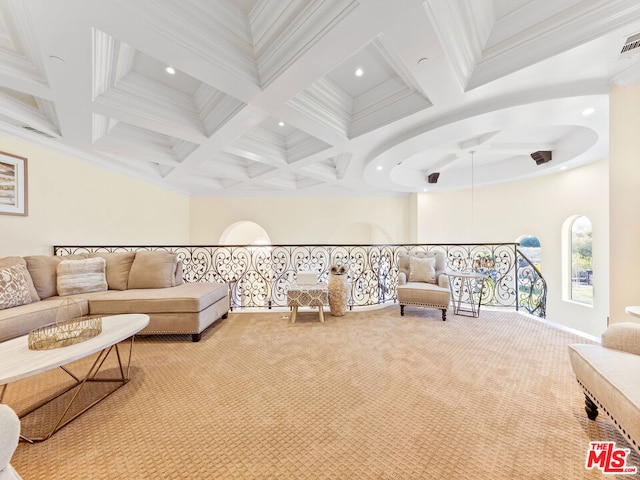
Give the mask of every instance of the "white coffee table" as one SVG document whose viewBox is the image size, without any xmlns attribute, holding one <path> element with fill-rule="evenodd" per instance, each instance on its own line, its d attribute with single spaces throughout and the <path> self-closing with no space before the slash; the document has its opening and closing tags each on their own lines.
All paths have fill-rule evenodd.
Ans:
<svg viewBox="0 0 640 480">
<path fill-rule="evenodd" d="M 131 356 L 133 347 L 134 335 L 148 325 L 150 316 L 142 314 L 126 314 L 102 317 L 102 331 L 99 335 L 77 344 L 46 350 L 29 350 L 28 345 L 28 336 L 26 335 L 0 343 L 0 403 L 3 400 L 8 384 L 58 367 L 65 371 L 74 381 L 72 385 L 34 405 L 18 415 L 21 419 L 67 392 L 77 387 L 68 404 L 50 432 L 43 437 L 31 438 L 21 435 L 22 439 L 30 443 L 38 442 L 50 438 L 53 434 L 129 381 Z M 64 419 L 86 382 L 113 382 L 118 385 L 69 418 Z M 119 375 L 113 378 L 95 378 L 108 356 L 114 351 L 119 367 Z M 88 356 L 97 353 L 96 359 L 83 377 L 74 375 L 65 365 Z M 130 338 L 130 344 L 125 366 L 122 360 L 118 343 Z"/>
</svg>

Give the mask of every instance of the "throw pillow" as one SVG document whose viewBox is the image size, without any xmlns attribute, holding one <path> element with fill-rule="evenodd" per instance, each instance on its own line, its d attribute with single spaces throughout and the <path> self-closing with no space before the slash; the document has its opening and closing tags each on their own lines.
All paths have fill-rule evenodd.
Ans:
<svg viewBox="0 0 640 480">
<path fill-rule="evenodd" d="M 27 278 L 29 274 L 25 265 L 18 264 L 8 267 L 0 268 L 0 309 L 4 309 L 26 304 L 31 303 L 31 297 Z"/>
<path fill-rule="evenodd" d="M 24 258 L 16 256 L 12 256 L 10 257 L 0 258 L 0 268 L 8 267 L 13 266 L 18 264 L 23 265 L 27 268 L 27 264 Z M 27 282 L 29 289 L 31 298 L 31 302 L 35 302 L 41 300 L 38 294 L 30 274 L 27 269 Z"/>
<path fill-rule="evenodd" d="M 130 271 L 132 265 L 135 257 L 135 252 L 119 252 L 117 253 L 93 253 L 89 255 L 93 258 L 98 257 L 104 258 L 106 262 L 106 277 L 109 290 L 127 290 Z"/>
<path fill-rule="evenodd" d="M 57 295 L 57 267 L 60 261 L 64 259 L 68 260 L 72 260 L 87 258 L 87 254 L 76 254 L 72 255 L 61 256 L 41 255 L 24 256 L 24 258 L 38 295 L 41 300 Z"/>
<path fill-rule="evenodd" d="M 620 350 L 638 355 L 640 355 L 640 324 L 629 322 L 624 322 L 610 325 L 601 336 L 602 346 L 608 348 Z"/>
<path fill-rule="evenodd" d="M 180 285 L 184 283 L 184 264 L 182 260 L 178 260 L 177 262 L 175 276 L 174 282 L 174 286 Z"/>
<path fill-rule="evenodd" d="M 57 289 L 58 295 L 63 296 L 82 293 L 87 293 L 108 290 L 105 272 L 106 268 L 106 263 L 103 258 L 97 257 L 78 260 L 64 260 L 60 261 L 57 267 Z"/>
<path fill-rule="evenodd" d="M 172 253 L 159 251 L 140 251 L 137 252 L 130 271 L 128 285 L 128 289 L 165 288 L 175 286 L 175 281 L 177 262 L 177 255 Z"/>
<path fill-rule="evenodd" d="M 411 255 L 410 260 L 409 282 L 421 282 L 436 283 L 435 264 L 435 258 L 431 257 L 427 258 L 419 258 Z"/>
</svg>

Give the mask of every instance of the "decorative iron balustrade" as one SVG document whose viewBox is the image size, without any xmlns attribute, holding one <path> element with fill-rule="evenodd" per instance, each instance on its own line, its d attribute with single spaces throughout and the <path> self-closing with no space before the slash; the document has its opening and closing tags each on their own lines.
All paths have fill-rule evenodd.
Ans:
<svg viewBox="0 0 640 480">
<path fill-rule="evenodd" d="M 368 245 L 271 245 L 197 246 L 54 246 L 54 255 L 63 255 L 94 252 L 120 252 L 142 250 L 160 250 L 175 253 L 183 263 L 185 282 L 224 282 L 230 285 L 231 309 L 287 307 L 287 287 L 295 280 L 297 271 L 304 270 L 316 272 L 320 281 L 326 282 L 331 264 L 345 264 L 348 268 L 348 280 L 351 286 L 349 308 L 371 306 L 397 300 L 396 291 L 398 279 L 398 256 L 407 253 L 440 251 L 445 254 L 448 270 L 456 271 L 474 269 L 488 274 L 480 301 L 483 305 L 524 309 L 537 316 L 545 317 L 547 286 L 539 271 L 518 249 L 516 243 L 500 243 L 496 244 Z"/>
<path fill-rule="evenodd" d="M 523 308 L 532 314 L 542 318 L 546 318 L 546 303 L 547 287 L 546 282 L 539 270 L 520 250 L 516 248 L 518 271 L 518 284 L 517 301 L 518 307 Z"/>
</svg>

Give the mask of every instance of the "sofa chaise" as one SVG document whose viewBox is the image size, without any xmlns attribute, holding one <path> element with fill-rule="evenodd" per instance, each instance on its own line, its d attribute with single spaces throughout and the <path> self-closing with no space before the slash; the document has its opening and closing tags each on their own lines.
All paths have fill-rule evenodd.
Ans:
<svg viewBox="0 0 640 480">
<path fill-rule="evenodd" d="M 583 389 L 585 397 L 585 409 L 589 420 L 595 420 L 598 415 L 598 408 L 602 409 L 611 420 L 631 446 L 640 453 L 640 374 L 640 324 L 626 322 L 610 325 L 601 337 L 601 345 L 581 344 L 568 345 L 571 364 L 579 384 Z"/>
<path fill-rule="evenodd" d="M 194 342 L 199 341 L 203 331 L 220 318 L 226 318 L 229 310 L 228 286 L 224 283 L 184 283 L 182 262 L 172 253 L 161 251 L 138 251 L 117 253 L 88 253 L 64 256 L 39 255 L 20 257 L 7 257 L 0 259 L 0 341 L 26 334 L 33 329 L 43 325 L 82 315 L 112 315 L 130 313 L 144 313 L 150 316 L 149 325 L 139 334 L 190 334 Z"/>
</svg>

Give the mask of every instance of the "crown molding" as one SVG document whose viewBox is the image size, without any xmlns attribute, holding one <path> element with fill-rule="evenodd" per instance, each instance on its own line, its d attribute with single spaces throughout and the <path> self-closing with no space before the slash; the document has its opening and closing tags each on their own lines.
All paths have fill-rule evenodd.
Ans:
<svg viewBox="0 0 640 480">
<path fill-rule="evenodd" d="M 244 108 L 246 104 L 208 85 L 203 83 L 194 95 L 193 100 L 199 116 L 203 123 L 206 135 L 210 136 Z"/>
<path fill-rule="evenodd" d="M 189 174 L 185 176 L 182 182 L 191 185 L 200 186 L 204 187 L 208 190 L 223 190 L 226 188 L 223 184 L 220 179 L 198 175 Z"/>
<path fill-rule="evenodd" d="M 298 190 L 298 185 L 296 179 L 293 174 L 289 173 L 285 173 L 277 176 L 265 179 L 260 182 L 262 185 L 266 185 L 272 187 L 279 188 L 287 190 Z"/>
<path fill-rule="evenodd" d="M 476 8 L 471 0 L 444 1 L 436 0 L 426 0 L 424 4 L 426 13 L 448 59 L 461 88 L 465 88 L 476 66 L 482 55 L 482 49 L 488 37 L 487 26 L 493 25 L 494 20 L 491 9 L 482 9 Z M 475 1 L 476 7 L 479 2 Z"/>
<path fill-rule="evenodd" d="M 200 174 L 207 176 L 222 176 L 230 178 L 234 180 L 245 182 L 251 179 L 250 168 L 245 160 L 242 165 L 237 163 L 237 157 L 221 152 L 216 157 L 208 162 L 202 164 L 195 170 Z"/>
<path fill-rule="evenodd" d="M 289 163 L 293 163 L 320 152 L 327 149 L 331 148 L 331 145 L 326 144 L 326 143 L 303 132 L 297 131 L 287 137 L 287 157 Z"/>
<path fill-rule="evenodd" d="M 55 109 L 52 103 L 46 100 L 34 98 L 35 103 L 41 108 L 35 108 L 17 99 L 12 96 L 0 91 L 0 108 L 4 116 L 11 117 L 14 121 L 15 126 L 21 127 L 28 126 L 45 133 L 53 137 L 60 137 L 60 132 L 57 124 L 55 121 Z"/>
<path fill-rule="evenodd" d="M 337 134 L 342 138 L 348 138 L 348 133 L 349 125 L 351 118 L 351 108 L 352 98 L 326 78 L 321 78 L 312 85 L 288 101 L 287 105 Z"/>
<path fill-rule="evenodd" d="M 215 4 L 206 9 L 206 3 L 198 2 L 199 9 L 184 8 L 183 2 L 173 1 L 158 2 L 151 0 L 137 0 L 133 2 L 126 0 L 112 0 L 128 12 L 147 29 L 154 32 L 168 44 L 180 47 L 193 56 L 208 64 L 214 64 L 228 73 L 254 85 L 258 85 L 258 74 L 252 46 L 244 28 L 235 30 L 229 26 L 244 25 L 246 19 L 241 16 L 242 12 L 238 9 L 228 8 L 217 8 L 218 4 L 224 7 L 225 3 L 214 0 Z M 206 12 L 206 18 L 202 17 Z"/>
<path fill-rule="evenodd" d="M 2 12 L 4 21 L 9 31 L 14 50 L 0 49 L 2 72 L 18 77 L 27 79 L 33 82 L 48 86 L 47 78 L 42 60 L 41 53 L 34 36 L 34 29 L 27 9 L 29 3 L 19 0 L 5 0 Z"/>
<path fill-rule="evenodd" d="M 101 31 L 94 28 L 92 31 L 92 47 L 93 53 L 92 61 L 93 71 L 92 84 L 93 100 L 95 100 L 113 86 L 111 78 L 111 74 L 113 70 L 115 46 L 116 41 L 113 37 Z"/>
<path fill-rule="evenodd" d="M 121 89 L 111 89 L 97 98 L 95 110 L 112 117 L 116 117 L 125 122 L 136 126 L 193 142 L 197 144 L 207 141 L 203 124 L 199 117 L 192 115 L 178 113 L 173 109 L 160 106 Z"/>
<path fill-rule="evenodd" d="M 353 157 L 352 153 L 344 152 L 339 154 L 332 159 L 336 169 L 337 179 L 343 179 L 348 171 L 348 168 Z"/>
<path fill-rule="evenodd" d="M 327 34 L 337 24 L 359 6 L 359 2 L 355 0 L 336 0 L 329 2 L 322 0 L 303 0 L 285 3 L 280 0 L 261 0 L 251 13 L 250 22 L 254 40 L 254 47 L 259 73 L 261 87 L 265 88 L 307 51 Z"/>
<path fill-rule="evenodd" d="M 315 178 L 320 178 L 325 182 L 334 183 L 338 181 L 337 173 L 335 168 L 325 164 L 321 163 L 316 163 L 309 165 L 305 166 L 298 169 L 298 173 L 299 172 L 307 176 L 311 176 Z"/>
<path fill-rule="evenodd" d="M 581 2 L 527 28 L 482 51 L 482 55 L 473 72 L 466 87 L 470 90 L 504 76 L 597 38 L 605 33 L 622 27 L 633 22 L 640 20 L 640 9 L 636 0 L 599 0 L 588 2 Z M 503 24 L 497 23 L 494 28 L 501 28 Z"/>
</svg>

